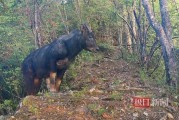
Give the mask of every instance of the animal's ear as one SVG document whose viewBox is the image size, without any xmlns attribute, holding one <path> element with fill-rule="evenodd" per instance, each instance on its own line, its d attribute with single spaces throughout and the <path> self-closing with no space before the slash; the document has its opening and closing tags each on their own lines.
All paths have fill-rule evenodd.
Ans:
<svg viewBox="0 0 179 120">
<path fill-rule="evenodd" d="M 82 33 L 88 32 L 92 32 L 92 31 L 88 25 L 86 24 L 88 23 L 85 23 L 81 25 L 81 29 Z"/>
<path fill-rule="evenodd" d="M 86 27 L 89 33 L 90 32 L 91 33 L 92 32 L 91 27 L 87 24 L 85 24 Z"/>
<path fill-rule="evenodd" d="M 81 32 L 84 33 L 87 31 L 87 28 L 85 24 L 82 24 L 80 28 Z"/>
</svg>

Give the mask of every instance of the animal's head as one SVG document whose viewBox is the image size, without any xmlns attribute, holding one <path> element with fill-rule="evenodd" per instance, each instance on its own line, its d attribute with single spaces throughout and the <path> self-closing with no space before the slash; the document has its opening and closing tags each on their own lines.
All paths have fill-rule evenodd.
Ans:
<svg viewBox="0 0 179 120">
<path fill-rule="evenodd" d="M 85 40 L 85 48 L 83 49 L 94 52 L 95 51 L 99 50 L 99 48 L 96 43 L 96 41 L 94 35 L 92 31 L 87 24 L 83 24 L 81 27 L 81 31 Z"/>
</svg>

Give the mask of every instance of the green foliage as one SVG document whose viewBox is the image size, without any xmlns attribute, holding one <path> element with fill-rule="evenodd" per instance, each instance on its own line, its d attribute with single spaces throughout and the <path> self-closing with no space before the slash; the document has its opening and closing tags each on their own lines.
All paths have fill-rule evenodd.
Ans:
<svg viewBox="0 0 179 120">
<path fill-rule="evenodd" d="M 26 97 L 22 102 L 24 106 L 27 106 L 29 111 L 36 115 L 38 115 L 39 111 L 39 108 L 35 105 L 31 99 L 28 98 L 30 97 Z"/>
<path fill-rule="evenodd" d="M 144 81 L 149 79 L 149 78 L 146 73 L 143 69 L 140 69 L 139 74 L 141 79 L 144 80 Z"/>
<path fill-rule="evenodd" d="M 91 111 L 99 116 L 101 116 L 105 111 L 106 113 L 106 109 L 99 105 L 100 104 L 93 103 L 95 104 L 89 104 L 88 107 L 90 111 L 91 109 Z"/>
<path fill-rule="evenodd" d="M 163 63 L 163 62 L 162 60 L 160 64 L 162 65 L 158 66 L 155 70 L 155 68 L 150 68 L 152 69 L 147 70 L 143 68 L 144 69 L 140 69 L 139 73 L 141 80 L 145 81 L 143 82 L 145 83 L 149 83 L 161 86 L 165 86 L 166 85 L 165 76 L 165 72 L 164 68 L 165 70 Z"/>
<path fill-rule="evenodd" d="M 105 54 L 115 49 L 111 46 L 112 36 L 115 35 L 117 29 L 120 29 L 121 35 L 123 36 L 122 28 L 124 23 L 122 19 L 115 14 L 118 13 L 121 15 L 125 15 L 126 12 L 122 13 L 127 10 L 129 15 L 132 7 L 133 0 L 117 0 L 117 8 L 115 8 L 114 1 L 106 0 L 87 0 L 78 0 L 79 4 L 76 0 L 68 0 L 67 3 L 62 3 L 58 1 L 38 0 L 38 3 L 40 11 L 40 32 L 44 45 L 52 41 L 60 35 L 64 34 L 68 31 L 70 31 L 75 28 L 79 28 L 80 24 L 86 22 L 90 23 L 91 27 L 95 33 L 97 37 L 97 41 L 100 41 L 99 45 L 102 52 Z M 21 1 L 15 0 L 2 0 L 5 2 L 0 4 L 0 83 L 1 83 L 0 87 L 4 90 L 9 91 L 7 97 L 4 97 L 2 92 L 0 95 L 2 98 L 1 102 L 0 109 L 8 109 L 7 105 L 8 106 L 12 106 L 13 109 L 17 102 L 23 93 L 23 85 L 21 71 L 21 64 L 26 55 L 30 53 L 35 47 L 34 36 L 32 26 L 34 23 L 34 5 L 32 0 Z M 91 53 L 87 51 L 82 51 L 82 53 L 78 56 L 73 64 L 71 64 L 69 69 L 66 74 L 64 80 L 66 80 L 63 84 L 64 88 L 68 85 L 67 81 L 74 79 L 78 74 L 78 70 L 84 62 L 90 62 L 98 60 L 103 57 L 99 54 L 95 53 Z M 143 80 L 155 80 L 155 83 L 159 84 L 163 84 L 165 76 L 164 71 L 164 65 L 161 59 L 160 65 L 153 74 L 149 78 L 146 73 L 151 73 L 155 66 L 158 57 L 161 53 L 160 48 L 155 54 L 152 60 L 148 70 L 141 70 L 140 75 Z M 179 13 L 176 11 L 175 4 L 169 0 L 168 5 L 170 13 L 173 33 L 173 36 L 179 36 Z M 134 62 L 139 61 L 140 57 L 139 54 L 129 54 L 126 48 L 128 47 L 122 45 L 122 47 L 118 54 L 118 59 L 121 58 L 129 62 Z M 148 54 L 150 50 L 156 36 L 153 29 L 149 28 L 147 32 L 146 51 L 146 54 Z M 158 1 L 154 1 L 154 10 L 158 21 L 162 21 L 160 19 L 159 6 Z M 179 39 L 175 37 L 174 42 L 175 47 L 179 48 Z M 111 36 L 107 41 L 99 35 L 107 35 Z M 141 18 L 142 22 L 146 21 L 146 17 L 143 12 Z M 81 92 L 76 94 L 76 96 L 83 96 L 85 90 Z M 99 115 L 105 111 L 103 109 L 99 110 Z M 118 95 L 113 94 L 112 97 L 116 98 Z M 32 111 L 36 111 L 32 106 Z M 126 43 L 126 40 L 123 40 L 124 44 Z M 137 0 L 137 8 L 139 1 Z M 130 23 L 132 21 L 126 20 Z M 148 25 L 147 21 L 145 25 Z M 66 32 L 65 27 L 67 30 Z"/>
<path fill-rule="evenodd" d="M 83 51 L 76 57 L 75 61 L 72 62 L 72 64 L 70 64 L 70 66 L 67 71 L 64 77 L 61 87 L 62 90 L 67 89 L 68 89 L 69 86 L 70 88 L 70 81 L 74 80 L 74 79 L 78 74 L 78 72 L 83 66 L 82 67 L 83 63 L 88 62 L 92 62 L 98 60 L 102 58 L 102 55 L 98 53 L 94 53 L 87 51 L 83 50 L 85 51 Z"/>
<path fill-rule="evenodd" d="M 114 46 L 113 46 L 110 44 L 106 42 L 100 42 L 99 44 L 98 42 L 98 47 L 99 45 L 100 49 L 102 52 L 105 51 L 107 52 L 112 51 L 114 50 Z"/>
<path fill-rule="evenodd" d="M 16 106 L 17 103 L 15 103 L 11 100 L 4 100 L 3 103 L 0 104 L 0 110 L 3 110 L 8 113 L 13 112 L 15 110 Z"/>
<path fill-rule="evenodd" d="M 112 97 L 112 99 L 120 101 L 122 99 L 123 93 L 113 92 L 112 93 L 110 96 L 111 99 Z"/>
<path fill-rule="evenodd" d="M 97 111 L 97 112 L 100 117 L 106 110 L 107 109 L 101 108 Z"/>
<path fill-rule="evenodd" d="M 81 91 L 78 91 L 74 92 L 73 97 L 80 99 L 81 98 L 85 97 L 86 93 L 87 95 L 88 90 L 85 86 Z"/>
<path fill-rule="evenodd" d="M 0 15 L 0 45 L 1 43 L 0 50 L 0 82 L 3 83 L 2 87 L 2 91 L 7 94 L 2 94 L 2 98 L 4 102 L 0 105 L 2 106 L 0 109 L 5 109 L 5 111 L 11 112 L 13 111 L 8 111 L 9 107 L 13 109 L 18 103 L 19 99 L 22 95 L 23 91 L 22 83 L 21 70 L 21 65 L 22 61 L 27 54 L 33 47 L 31 41 L 30 42 L 31 37 L 23 33 L 27 30 L 22 29 L 19 22 L 20 18 L 23 18 L 20 16 L 15 16 L 17 15 L 13 13 L 15 9 L 11 6 L 13 6 L 13 0 L 9 0 L 11 1 L 6 1 L 7 8 L 5 12 L 4 13 Z"/>
<path fill-rule="evenodd" d="M 94 111 L 97 110 L 99 105 L 94 103 L 95 104 L 88 104 L 88 107 L 89 109 Z"/>
<path fill-rule="evenodd" d="M 128 62 L 137 62 L 139 59 L 137 54 L 135 53 L 131 54 L 128 52 L 129 51 L 123 48 L 121 48 L 119 52 L 118 58 L 116 59 L 121 59 L 121 58 L 127 61 Z"/>
<path fill-rule="evenodd" d="M 40 114 L 39 113 L 39 108 L 36 108 L 38 107 L 34 105 L 30 105 L 28 108 L 30 112 L 31 112 L 36 115 Z"/>
</svg>

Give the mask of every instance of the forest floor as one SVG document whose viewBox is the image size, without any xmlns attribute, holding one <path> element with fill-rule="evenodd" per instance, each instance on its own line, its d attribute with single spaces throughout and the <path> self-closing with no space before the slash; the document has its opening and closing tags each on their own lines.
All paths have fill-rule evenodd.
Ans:
<svg viewBox="0 0 179 120">
<path fill-rule="evenodd" d="M 116 120 L 179 120 L 179 112 L 177 99 L 171 95 L 165 90 L 161 88 L 151 84 L 149 84 L 140 78 L 140 72 L 139 65 L 136 63 L 128 62 L 125 60 L 118 58 L 119 49 L 117 47 L 112 50 L 105 50 L 105 49 L 100 52 L 94 54 L 98 54 L 102 56 L 100 59 L 91 61 L 83 62 L 79 65 L 81 66 L 77 68 L 77 74 L 75 78 L 70 82 L 71 90 L 62 91 L 57 94 L 52 94 L 47 92 L 41 95 L 35 96 L 28 96 L 23 99 L 21 103 L 23 105 L 16 111 L 17 112 L 8 119 L 11 120 L 101 120 L 105 119 Z M 149 98 L 150 102 L 154 102 L 154 104 L 147 107 Z M 142 107 L 136 107 L 136 105 L 140 105 Z"/>
</svg>

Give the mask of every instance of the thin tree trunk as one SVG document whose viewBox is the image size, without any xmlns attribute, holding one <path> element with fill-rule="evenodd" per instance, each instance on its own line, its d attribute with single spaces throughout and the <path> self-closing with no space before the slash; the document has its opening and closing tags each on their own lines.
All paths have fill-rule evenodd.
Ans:
<svg viewBox="0 0 179 120">
<path fill-rule="evenodd" d="M 119 46 L 122 47 L 123 43 L 123 33 L 124 27 L 123 26 L 123 22 L 121 22 L 121 24 L 119 36 Z"/>
<path fill-rule="evenodd" d="M 133 50 L 135 52 L 137 52 L 137 44 L 136 46 L 137 43 L 135 39 L 136 37 L 136 33 L 137 35 L 136 30 L 136 26 L 135 17 L 133 13 L 131 12 L 132 28 L 134 36 L 133 34 L 132 38 Z M 133 3 L 133 7 L 132 11 L 135 11 L 136 7 L 136 1 L 134 0 Z"/>
<path fill-rule="evenodd" d="M 160 2 L 159 1 L 160 5 L 160 9 L 162 21 L 162 26 L 165 32 L 166 36 L 170 42 L 172 39 L 172 31 L 170 19 L 169 14 L 167 10 L 167 0 L 159 0 Z M 169 43 L 172 44 L 172 42 Z M 170 46 L 173 47 L 173 46 L 174 45 Z"/>
<path fill-rule="evenodd" d="M 132 46 L 132 42 L 130 33 L 129 29 L 125 23 L 125 27 L 126 39 L 128 52 L 131 54 L 133 53 Z"/>
<path fill-rule="evenodd" d="M 37 16 L 37 3 L 36 2 L 38 1 L 34 0 L 34 30 L 35 40 L 35 44 L 36 48 L 39 48 L 38 43 L 38 35 L 37 34 L 38 27 L 37 23 L 38 25 Z"/>
<path fill-rule="evenodd" d="M 170 40 L 169 40 L 171 36 L 171 31 L 168 25 L 169 25 L 169 23 L 164 23 L 170 21 L 165 19 L 169 19 L 169 16 L 163 14 L 163 13 L 167 13 L 167 10 L 165 6 L 160 5 L 161 7 L 162 24 L 162 25 L 158 23 L 157 22 L 152 11 L 152 9 L 148 0 L 142 0 L 149 22 L 156 33 L 159 37 L 160 42 L 162 47 L 162 53 L 165 65 L 166 76 L 166 80 L 169 85 L 171 84 L 172 80 L 175 81 L 176 81 L 176 75 L 175 77 L 176 68 L 176 64 L 174 58 L 172 54 L 172 51 L 173 47 Z M 160 0 L 160 4 L 166 5 L 166 0 Z M 168 26 L 163 27 L 161 27 L 165 25 L 167 25 Z M 168 31 L 166 30 L 169 29 Z M 164 8 L 166 9 L 163 9 Z"/>
<path fill-rule="evenodd" d="M 154 4 L 154 0 L 152 0 L 152 6 L 154 15 L 155 17 L 155 9 Z"/>
<path fill-rule="evenodd" d="M 123 40 L 122 42 L 123 38 L 122 36 L 123 30 L 123 22 L 118 23 L 120 22 L 117 23 L 120 27 L 117 28 L 117 39 L 119 47 L 121 48 L 123 44 Z M 123 6 L 118 4 L 120 3 L 116 0 L 113 0 L 114 8 L 114 12 L 117 16 L 118 14 L 117 13 L 120 8 L 121 13 L 123 13 Z"/>
<path fill-rule="evenodd" d="M 62 11 L 59 5 L 58 7 L 59 11 L 63 25 L 64 25 L 66 33 L 69 34 L 69 28 L 67 24 L 66 25 L 67 17 L 65 7 L 66 6 L 62 5 L 63 9 L 63 13 Z M 57 3 L 57 5 L 58 5 L 58 4 Z"/>
<path fill-rule="evenodd" d="M 35 40 L 35 44 L 36 48 L 38 48 L 42 46 L 42 43 L 40 31 L 40 25 L 39 18 L 40 14 L 39 16 L 39 10 L 37 0 L 34 0 L 34 30 Z"/>
<path fill-rule="evenodd" d="M 64 3 L 63 6 L 63 10 L 65 21 L 66 23 L 68 20 L 66 10 Z M 69 28 L 67 24 L 65 24 L 65 28 L 68 35 L 69 33 Z"/>
<path fill-rule="evenodd" d="M 78 17 L 80 21 L 80 24 L 82 24 L 82 23 L 81 10 L 79 0 L 76 0 L 77 4 L 76 10 L 77 12 Z"/>
<path fill-rule="evenodd" d="M 142 21 L 143 12 L 142 11 L 142 4 L 141 6 L 142 2 L 141 0 L 139 1 L 138 16 L 134 10 L 134 14 L 137 25 L 138 29 L 137 35 L 139 42 L 138 41 L 139 46 L 138 50 L 140 54 L 140 60 L 142 64 L 143 65 L 144 65 L 146 58 L 146 49 L 145 34 L 144 36 L 145 32 L 144 21 Z"/>
</svg>

